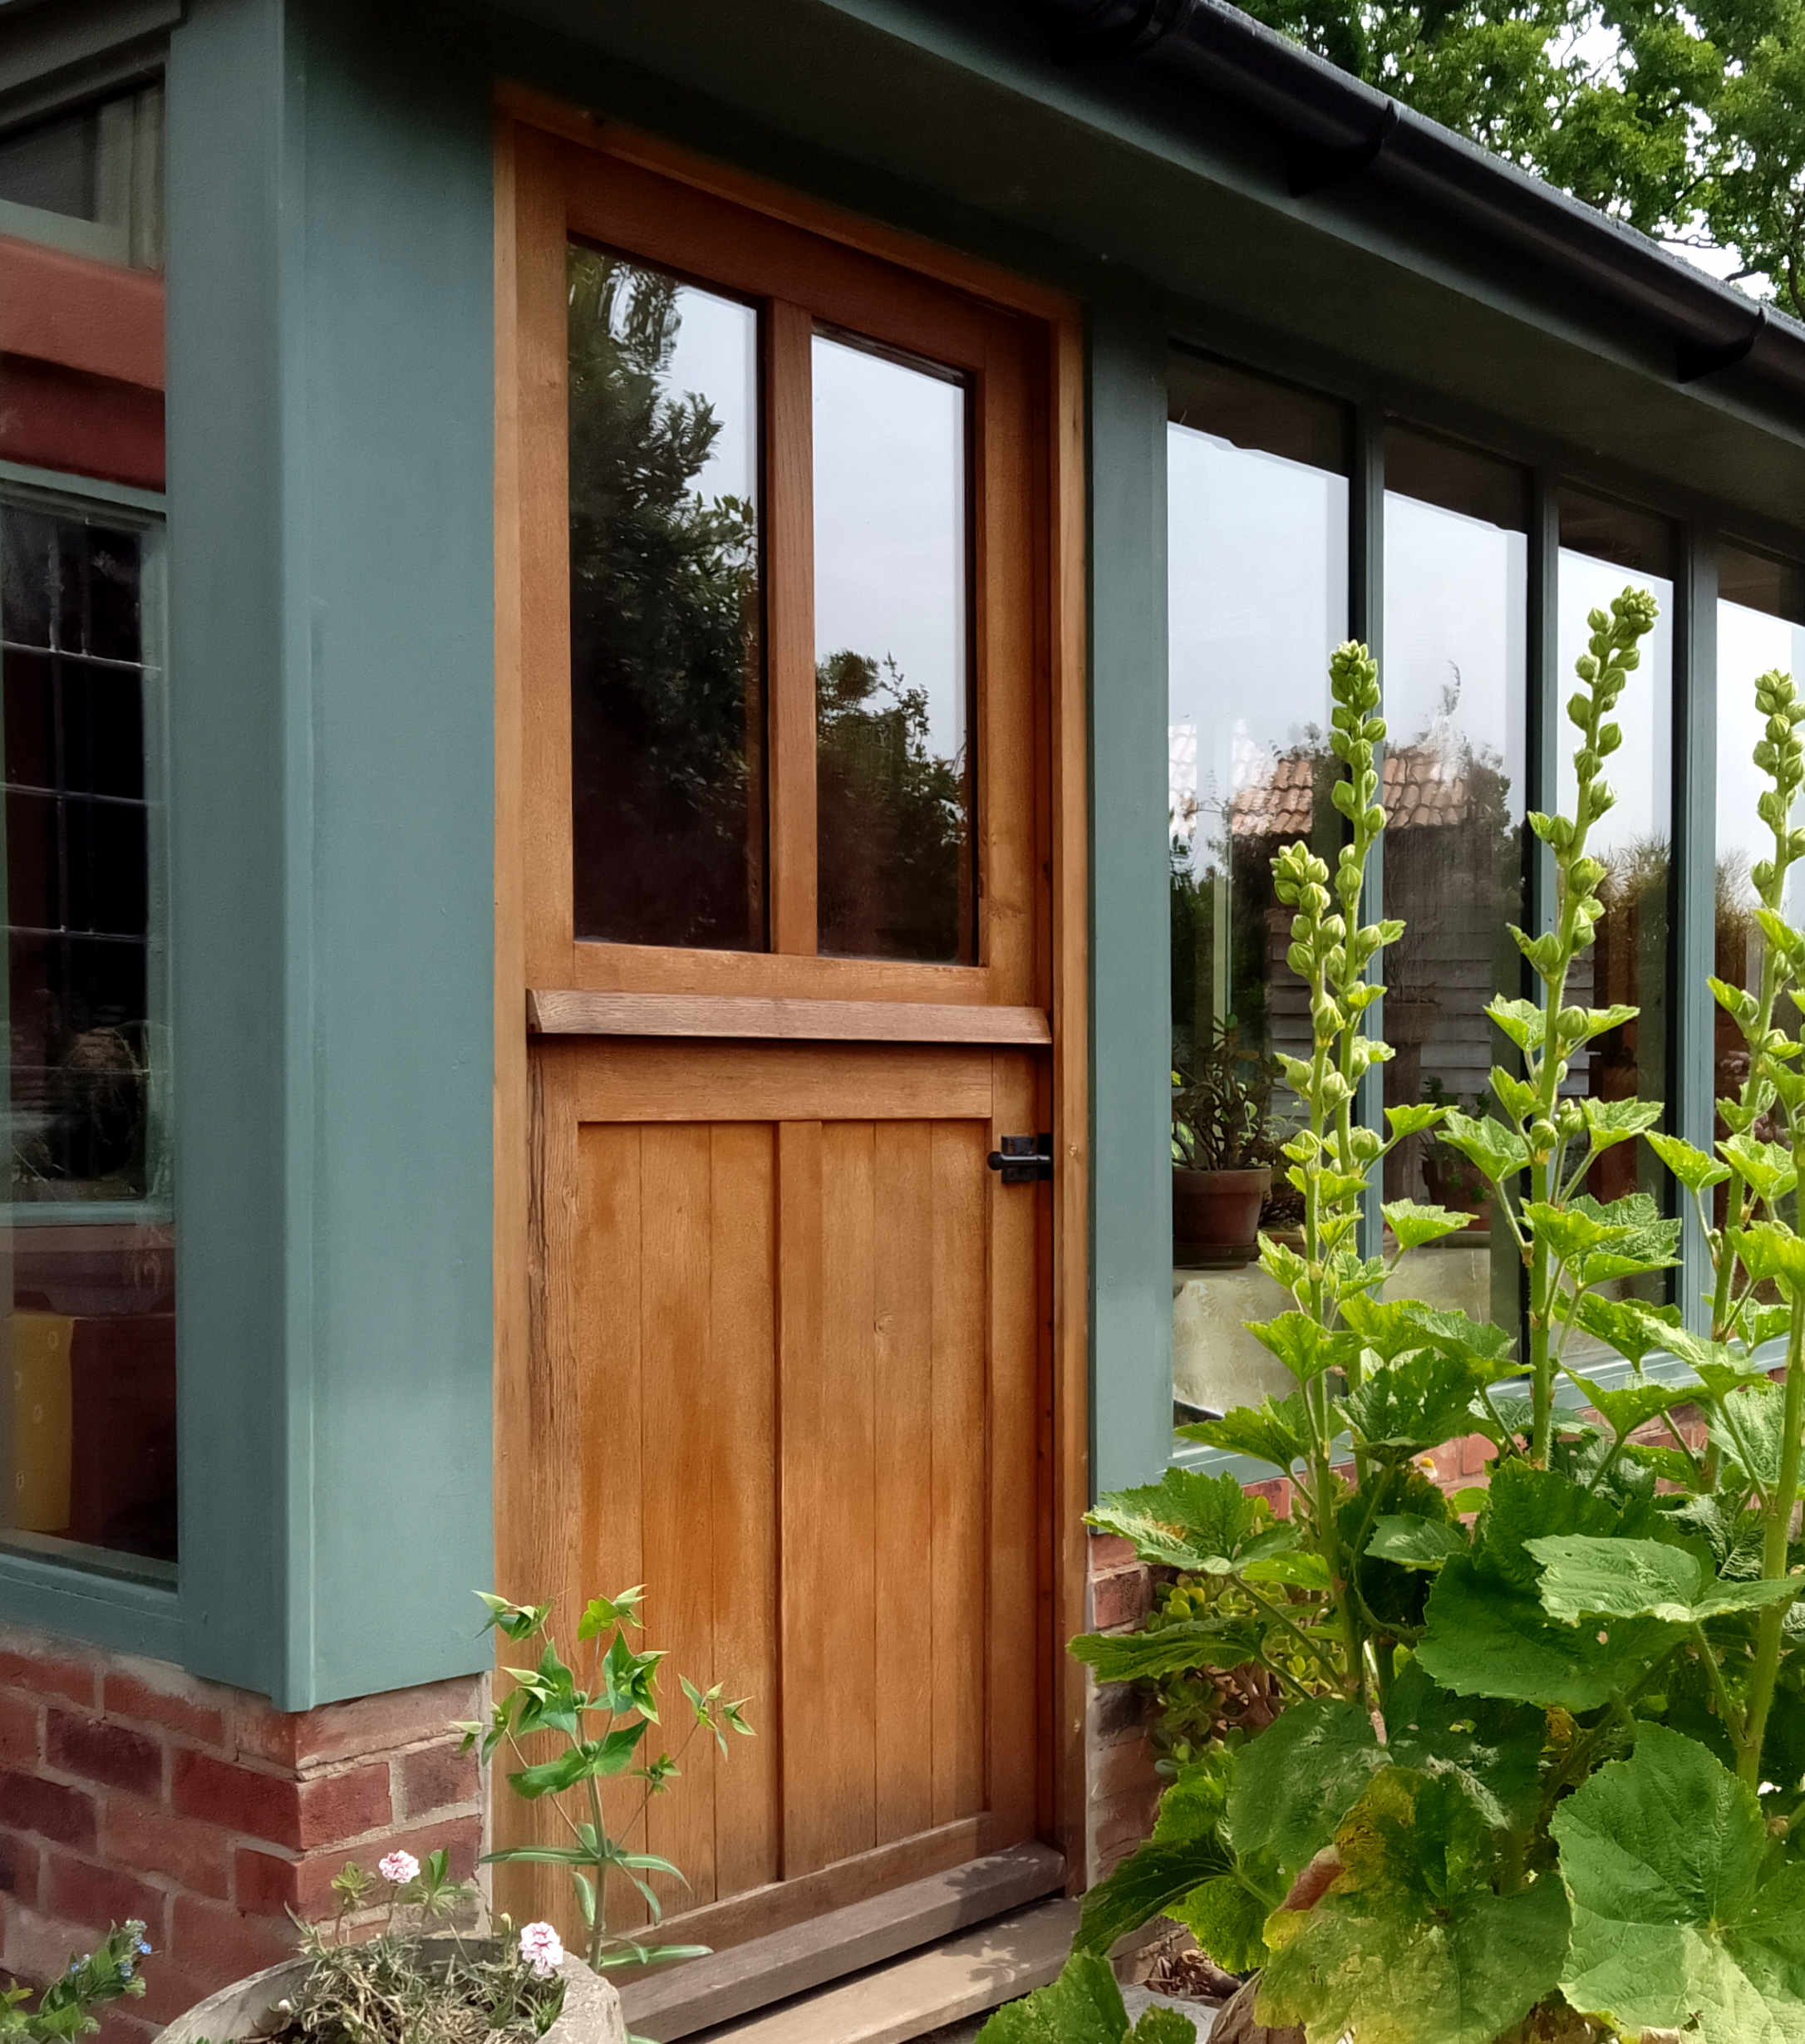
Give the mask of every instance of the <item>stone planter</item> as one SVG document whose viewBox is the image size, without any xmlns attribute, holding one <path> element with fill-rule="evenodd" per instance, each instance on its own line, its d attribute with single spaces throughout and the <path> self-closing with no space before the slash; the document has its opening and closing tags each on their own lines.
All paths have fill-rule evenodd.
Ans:
<svg viewBox="0 0 1805 2044">
<path fill-rule="evenodd" d="M 298 1958 L 248 1977 L 215 1992 L 163 2029 L 158 2044 L 230 2044 L 262 2034 L 275 2004 L 294 1991 L 306 1974 L 308 1962 Z M 561 2012 L 539 2044 L 626 2044 L 626 2031 L 619 1997 L 614 1987 L 568 1954 L 558 1968 L 566 1987 Z M 428 1939 L 428 1948 L 442 1948 L 449 1953 L 455 1947 L 450 1938 Z M 480 1948 L 479 1941 L 466 1940 L 466 1948 Z"/>
<path fill-rule="evenodd" d="M 1256 1253 L 1260 1214 L 1272 1180 L 1270 1165 L 1227 1170 L 1198 1170 L 1174 1165 L 1173 1171 L 1174 1261 L 1185 1265 L 1237 1265 L 1250 1261 Z"/>
</svg>

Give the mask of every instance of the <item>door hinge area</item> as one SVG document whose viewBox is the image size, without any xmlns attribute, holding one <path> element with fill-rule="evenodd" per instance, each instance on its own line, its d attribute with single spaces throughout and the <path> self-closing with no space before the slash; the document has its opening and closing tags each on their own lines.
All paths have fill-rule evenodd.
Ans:
<svg viewBox="0 0 1805 2044">
<path fill-rule="evenodd" d="M 1000 1148 L 989 1153 L 986 1162 L 990 1169 L 998 1173 L 1005 1186 L 1050 1181 L 1053 1176 L 1053 1138 L 1050 1131 L 1034 1135 L 1011 1135 L 1000 1137 Z"/>
</svg>

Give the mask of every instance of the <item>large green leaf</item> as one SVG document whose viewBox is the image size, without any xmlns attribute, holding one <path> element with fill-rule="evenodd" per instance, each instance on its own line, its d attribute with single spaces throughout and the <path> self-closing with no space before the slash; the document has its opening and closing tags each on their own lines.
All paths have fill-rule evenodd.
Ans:
<svg viewBox="0 0 1805 2044">
<path fill-rule="evenodd" d="M 1699 2044 L 1798 2044 L 1805 2037 L 1805 1863 L 1786 1861 L 1763 1879 L 1770 1843 L 1757 1798 L 1697 1742 L 1654 1724 L 1642 1729 L 1630 1758 L 1603 1766 L 1558 1809 L 1552 1820 L 1562 1875 L 1572 1902 L 1572 1939 L 1561 1985 L 1572 2006 L 1633 2036 L 1650 2029 L 1673 2029 Z"/>
<path fill-rule="evenodd" d="M 1469 1227 L 1476 1216 L 1470 1213 L 1453 1211 L 1439 1205 L 1425 1205 L 1408 1199 L 1384 1203 L 1382 1209 L 1384 1222 L 1391 1231 L 1401 1250 L 1407 1250 L 1434 1243 Z"/>
<path fill-rule="evenodd" d="M 1104 1495 L 1086 1520 L 1094 1527 L 1130 1540 L 1143 1561 L 1195 1573 L 1227 1574 L 1259 1523 L 1259 1509 L 1232 1474 L 1213 1475 L 1169 1467 L 1158 1483 Z"/>
<path fill-rule="evenodd" d="M 1727 1461 L 1745 1479 L 1739 1486 L 1746 1493 L 1752 1481 L 1769 1492 L 1778 1484 L 1783 1437 L 1784 1396 L 1778 1386 L 1763 1380 L 1734 1390 L 1721 1400 L 1711 1422 L 1711 1434 Z"/>
<path fill-rule="evenodd" d="M 1070 1641 L 1069 1649 L 1078 1660 L 1094 1668 L 1100 1682 L 1114 1683 L 1153 1678 L 1201 1668 L 1233 1668 L 1258 1658 L 1262 1631 L 1242 1619 L 1184 1620 L 1153 1629 L 1129 1633 L 1081 1634 Z"/>
<path fill-rule="evenodd" d="M 1680 1637 L 1678 1629 L 1649 1619 L 1626 1621 L 1601 1630 L 1602 1637 L 1561 1625 L 1547 1615 L 1537 1596 L 1467 1559 L 1455 1559 L 1442 1570 L 1429 1600 L 1426 1634 L 1417 1648 L 1419 1660 L 1439 1683 L 1457 1693 L 1584 1712 L 1602 1707 Z"/>
<path fill-rule="evenodd" d="M 1694 1554 L 1685 1549 L 1646 1539 L 1561 1535 L 1530 1540 L 1527 1547 L 1543 1565 L 1540 1600 L 1551 1616 L 1574 1626 L 1594 1619 L 1655 1619 L 1670 1624 L 1689 1627 L 1721 1615 L 1793 1599 L 1805 1590 L 1805 1579 L 1722 1580 Z"/>
<path fill-rule="evenodd" d="M 1493 1118 L 1474 1118 L 1458 1111 L 1449 1113 L 1439 1133 L 1440 1139 L 1468 1158 L 1493 1184 L 1501 1183 L 1527 1167 L 1530 1152 L 1523 1137 Z"/>
<path fill-rule="evenodd" d="M 1433 1308 L 1414 1300 L 1398 1302 L 1404 1316 L 1420 1329 L 1424 1339 L 1448 1354 L 1474 1358 L 1488 1365 L 1492 1379 L 1507 1373 L 1515 1339 L 1508 1329 L 1493 1324 L 1477 1322 L 1458 1308 Z"/>
<path fill-rule="evenodd" d="M 1325 1846 L 1375 1776 L 1393 1764 L 1458 1779 L 1487 1824 L 1498 1828 L 1521 1820 L 1533 1804 L 1545 1727 L 1534 1712 L 1459 1703 L 1412 1662 L 1392 1685 L 1385 1716 L 1387 1742 L 1382 1746 L 1369 1715 L 1345 1699 L 1318 1699 L 1294 1706 L 1234 1754 L 1224 1833 L 1237 1855 L 1246 1861 L 1271 1861 L 1284 1886 Z"/>
<path fill-rule="evenodd" d="M 1630 1097 L 1611 1101 L 1583 1097 L 1578 1104 L 1594 1150 L 1601 1151 L 1654 1129 L 1665 1115 L 1665 1104 L 1659 1102 L 1643 1102 Z"/>
<path fill-rule="evenodd" d="M 1054 1982 L 996 2011 L 978 2033 L 977 2044 L 1195 2044 L 1195 2025 L 1174 2009 L 1150 2009 L 1131 2031 L 1121 1994 L 1107 1960 L 1086 1951 L 1077 1951 Z"/>
<path fill-rule="evenodd" d="M 1654 1417 L 1696 1400 L 1695 1386 L 1664 1382 L 1641 1382 L 1611 1389 L 1571 1372 L 1571 1380 L 1581 1391 L 1590 1406 L 1605 1419 L 1616 1438 L 1624 1438 Z M 1593 1303 L 1596 1295 L 1591 1294 L 1581 1305 Z"/>
<path fill-rule="evenodd" d="M 1177 1429 L 1179 1437 L 1269 1463 L 1286 1474 L 1310 1453 L 1310 1423 L 1301 1394 L 1294 1394 L 1278 1403 L 1267 1397 L 1257 1407 L 1237 1407 L 1221 1418 L 1188 1424 Z"/>
<path fill-rule="evenodd" d="M 1417 1660 L 1439 1684 L 1458 1693 L 1581 1711 L 1599 1708 L 1680 1638 L 1680 1629 L 1650 1619 L 1630 1619 L 1591 1631 L 1562 1624 L 1545 1612 L 1540 1599 L 1541 1564 L 1527 1543 L 1555 1535 L 1645 1536 L 1655 1529 L 1659 1516 L 1646 1499 L 1627 1505 L 1588 1492 L 1567 1476 L 1512 1460 L 1497 1468 L 1472 1556 L 1453 1558 L 1439 1574 L 1427 1605 L 1425 1636 L 1417 1647 Z"/>
<path fill-rule="evenodd" d="M 1382 1462 L 1400 1462 L 1473 1430 L 1473 1401 L 1489 1380 L 1490 1371 L 1476 1359 L 1427 1348 L 1389 1364 L 1374 1369 L 1338 1403 L 1359 1445 Z"/>
<path fill-rule="evenodd" d="M 1333 1837 L 1341 1820 L 1386 1761 L 1369 1717 L 1354 1703 L 1336 1698 L 1296 1703 L 1236 1752 L 1227 1806 L 1227 1832 L 1237 1854 L 1271 1857 L 1285 1885 Z"/>
<path fill-rule="evenodd" d="M 1703 1191 L 1726 1181 L 1731 1174 L 1729 1167 L 1682 1139 L 1650 1129 L 1645 1137 L 1674 1177 L 1691 1191 Z"/>
<path fill-rule="evenodd" d="M 1336 1834 L 1340 1870 L 1320 1900 L 1307 1912 L 1276 1911 L 1266 1933 L 1274 1952 L 1263 1973 L 1257 2013 L 1267 2024 L 1301 2023 L 1308 2044 L 1335 2044 L 1349 2034 L 1363 2044 L 1493 2044 L 1555 1987 L 1567 1942 L 1567 1898 L 1548 1874 L 1506 1896 L 1493 1892 L 1493 1842 L 1458 1781 L 1394 1766 L 1378 1776 Z"/>
<path fill-rule="evenodd" d="M 1183 1839 L 1151 1842 L 1139 1848 L 1084 1896 L 1075 1948 L 1106 1953 L 1119 1938 L 1170 1909 L 1207 1881 L 1234 1872 L 1234 1859 L 1225 1843 L 1212 1831 Z"/>
<path fill-rule="evenodd" d="M 1393 1514 L 1377 1516 L 1365 1554 L 1409 1569 L 1438 1569 L 1454 1555 L 1468 1552 L 1468 1535 L 1458 1523 L 1433 1520 L 1416 1514 Z"/>
<path fill-rule="evenodd" d="M 1306 1314 L 1293 1310 L 1281 1313 L 1265 1321 L 1245 1323 L 1249 1332 L 1306 1385 L 1330 1369 L 1343 1368 L 1358 1357 L 1358 1342 L 1347 1332 L 1330 1333 Z"/>
<path fill-rule="evenodd" d="M 1230 1874 L 1208 1879 L 1168 1909 L 1167 1914 L 1189 1929 L 1202 1950 L 1219 1967 L 1229 1973 L 1241 1973 L 1256 1970 L 1268 1957 L 1263 1928 L 1271 1907 L 1268 1900 L 1255 1894 L 1238 1876 Z"/>
<path fill-rule="evenodd" d="M 1571 1306 L 1567 1316 L 1586 1332 L 1604 1342 L 1639 1368 L 1648 1355 L 1665 1348 L 1665 1329 L 1680 1319 L 1678 1306 L 1650 1308 L 1638 1302 L 1623 1300 L 1600 1293 L 1586 1293 Z"/>
</svg>

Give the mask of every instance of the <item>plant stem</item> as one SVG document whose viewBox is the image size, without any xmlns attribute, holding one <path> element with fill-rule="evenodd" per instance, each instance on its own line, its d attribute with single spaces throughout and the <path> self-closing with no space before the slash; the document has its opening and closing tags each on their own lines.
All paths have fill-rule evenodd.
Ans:
<svg viewBox="0 0 1805 2044">
<path fill-rule="evenodd" d="M 1784 1386 L 1779 1478 L 1764 1512 L 1763 1579 L 1775 1581 L 1787 1575 L 1789 1544 L 1798 1491 L 1805 1413 L 1805 1293 L 1794 1297 L 1792 1306 Z M 1739 1755 L 1739 1773 L 1747 1786 L 1758 1792 L 1761 1783 L 1761 1760 L 1766 1727 L 1776 1688 L 1787 1607 L 1783 1602 L 1765 1605 L 1758 1619 L 1754 1667 L 1750 1681 L 1744 1739 Z"/>
</svg>

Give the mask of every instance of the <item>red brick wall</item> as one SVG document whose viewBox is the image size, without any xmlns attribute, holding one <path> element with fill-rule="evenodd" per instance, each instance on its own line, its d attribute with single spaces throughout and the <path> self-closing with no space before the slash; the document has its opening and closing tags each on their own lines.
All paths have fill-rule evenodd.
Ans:
<svg viewBox="0 0 1805 2044">
<path fill-rule="evenodd" d="M 106 2027 L 116 2044 L 137 2044 L 214 1988 L 291 1953 L 294 1933 L 285 1913 L 329 1914 L 328 1880 L 348 1858 L 368 1866 L 396 1844 L 420 1855 L 444 1846 L 460 1876 L 471 1874 L 480 1845 L 482 1816 L 475 1757 L 460 1756 L 449 1722 L 481 1712 L 475 1678 L 445 1682 L 287 1714 L 249 1693 L 196 1680 L 175 1668 L 0 1624 L 0 1967 L 31 1983 L 48 1979 L 115 1920 L 141 1917 L 154 1948 L 145 1998 L 121 2003 Z"/>
</svg>

